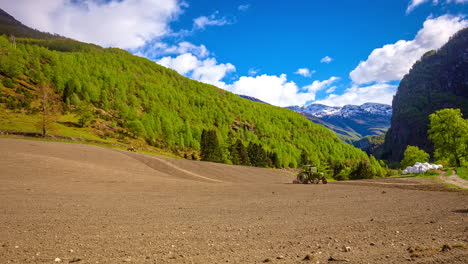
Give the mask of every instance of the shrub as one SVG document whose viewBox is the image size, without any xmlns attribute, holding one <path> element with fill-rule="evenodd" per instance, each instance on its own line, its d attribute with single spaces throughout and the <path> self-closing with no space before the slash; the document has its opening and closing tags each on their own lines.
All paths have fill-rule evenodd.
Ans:
<svg viewBox="0 0 468 264">
<path fill-rule="evenodd" d="M 405 168 L 409 166 L 413 166 L 416 162 L 419 162 L 424 163 L 429 161 L 429 154 L 415 146 L 407 146 L 407 147 L 404 153 L 404 157 L 400 164 L 401 168 Z"/>
</svg>

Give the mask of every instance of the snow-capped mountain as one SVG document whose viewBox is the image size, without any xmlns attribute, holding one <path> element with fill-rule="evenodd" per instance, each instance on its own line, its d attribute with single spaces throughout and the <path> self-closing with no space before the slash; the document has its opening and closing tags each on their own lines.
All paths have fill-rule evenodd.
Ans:
<svg viewBox="0 0 468 264">
<path fill-rule="evenodd" d="M 327 116 L 336 116 L 349 117 L 361 115 L 365 115 L 386 116 L 391 117 L 392 113 L 392 109 L 390 105 L 381 104 L 377 103 L 366 103 L 360 106 L 356 105 L 346 105 L 342 107 L 330 106 L 319 104 L 312 104 L 305 106 L 297 106 L 285 107 L 287 108 L 296 111 L 296 112 L 307 113 L 314 116 L 319 118 Z"/>
<path fill-rule="evenodd" d="M 340 107 L 329 106 L 318 104 L 313 104 L 305 106 L 292 106 L 287 108 L 300 113 L 313 122 L 321 124 L 336 132 L 340 138 L 348 142 L 356 140 L 369 135 L 378 135 L 386 132 L 389 127 L 392 114 L 392 109 L 390 105 L 374 103 L 366 103 L 362 105 L 347 105 Z"/>
</svg>

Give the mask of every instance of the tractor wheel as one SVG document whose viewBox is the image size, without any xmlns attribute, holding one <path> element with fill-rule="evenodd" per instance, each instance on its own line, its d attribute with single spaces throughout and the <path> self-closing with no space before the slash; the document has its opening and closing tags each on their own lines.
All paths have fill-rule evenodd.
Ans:
<svg viewBox="0 0 468 264">
<path fill-rule="evenodd" d="M 308 175 L 304 172 L 300 172 L 297 176 L 297 181 L 301 184 L 307 184 L 308 180 Z"/>
<path fill-rule="evenodd" d="M 322 177 L 322 182 L 323 184 L 327 184 L 328 182 L 326 178 L 327 177 Z"/>
</svg>

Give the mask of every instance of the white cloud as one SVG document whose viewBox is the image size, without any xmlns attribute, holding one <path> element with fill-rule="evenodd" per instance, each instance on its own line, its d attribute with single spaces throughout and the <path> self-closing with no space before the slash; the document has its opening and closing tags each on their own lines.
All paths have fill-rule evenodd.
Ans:
<svg viewBox="0 0 468 264">
<path fill-rule="evenodd" d="M 326 56 L 319 61 L 322 63 L 329 63 L 334 59 L 328 56 Z"/>
<path fill-rule="evenodd" d="M 251 76 L 257 75 L 259 72 L 259 70 L 254 68 L 250 68 L 248 71 L 248 75 Z"/>
<path fill-rule="evenodd" d="M 162 58 L 155 62 L 164 66 L 175 70 L 179 73 L 183 75 L 184 75 L 192 71 L 197 67 L 199 66 L 200 62 L 198 58 L 193 55 L 189 53 L 185 53 L 178 56 L 174 58 L 169 56 L 167 57 Z"/>
<path fill-rule="evenodd" d="M 426 2 L 431 1 L 429 0 L 411 0 L 409 4 L 408 5 L 406 12 L 408 14 L 418 6 Z"/>
<path fill-rule="evenodd" d="M 178 55 L 186 53 L 190 53 L 194 55 L 199 58 L 204 58 L 209 57 L 210 53 L 204 44 L 198 46 L 193 44 L 189 42 L 184 41 L 179 43 L 176 45 L 169 45 L 163 42 L 157 42 L 150 46 L 143 49 L 139 51 L 139 55 L 143 55 L 144 57 L 151 58 L 156 58 L 168 55 Z"/>
<path fill-rule="evenodd" d="M 316 72 L 314 71 L 316 70 L 312 70 L 312 71 L 307 68 L 300 68 L 294 73 L 305 77 L 309 77 Z"/>
<path fill-rule="evenodd" d="M 156 62 L 166 67 L 171 68 L 175 70 L 179 73 L 195 80 L 214 85 L 223 89 L 226 85 L 222 80 L 226 75 L 227 73 L 235 71 L 234 65 L 227 63 L 218 63 L 215 58 L 200 59 L 190 53 L 184 53 L 174 58 L 172 57 L 165 57 L 157 61 Z"/>
<path fill-rule="evenodd" d="M 304 87 L 308 91 L 315 94 L 317 92 L 326 88 L 336 81 L 340 79 L 339 77 L 334 77 L 334 76 L 328 79 L 329 80 L 319 81 L 317 80 L 313 81 L 313 83 L 309 85 Z M 314 98 L 315 100 L 315 97 Z"/>
<path fill-rule="evenodd" d="M 227 18 L 223 17 L 219 18 L 217 16 L 219 12 L 216 12 L 211 15 L 207 17 L 208 16 L 201 16 L 195 19 L 194 20 L 194 28 L 197 29 L 203 30 L 207 26 L 221 26 L 229 24 L 232 24 L 232 22 L 228 21 Z"/>
<path fill-rule="evenodd" d="M 414 39 L 409 41 L 400 40 L 393 44 L 389 44 L 377 49 L 373 50 L 366 61 L 361 61 L 357 67 L 350 73 L 350 78 L 356 83 L 361 84 L 375 82 L 386 82 L 394 80 L 400 80 L 409 70 L 416 61 L 427 51 L 439 48 L 448 41 L 451 36 L 458 31 L 468 26 L 468 21 L 459 16 L 444 15 L 437 18 L 428 18 L 424 23 L 423 28 L 419 31 Z"/>
<path fill-rule="evenodd" d="M 245 5 L 240 5 L 238 6 L 238 10 L 243 11 L 245 11 L 249 9 L 250 8 L 250 4 L 243 4 Z"/>
<path fill-rule="evenodd" d="M 315 101 L 314 103 L 327 105 L 332 106 L 343 106 L 348 104 L 359 105 L 369 102 L 388 104 L 392 103 L 393 96 L 396 92 L 397 86 L 386 84 L 374 84 L 374 85 L 363 87 L 354 86 L 350 88 L 346 89 L 344 93 L 340 95 L 332 94 L 322 100 Z"/>
<path fill-rule="evenodd" d="M 326 86 L 338 79 L 337 77 L 333 77 L 328 80 L 322 81 L 315 81 L 310 85 L 300 89 L 295 82 L 287 80 L 286 74 L 281 74 L 280 76 L 263 74 L 263 75 L 252 77 L 248 77 L 244 76 L 232 84 L 227 86 L 226 89 L 237 94 L 246 95 L 254 97 L 271 104 L 280 106 L 303 105 L 308 102 L 315 99 L 315 95 L 318 90 L 326 88 Z"/>
<path fill-rule="evenodd" d="M 335 91 L 337 87 L 338 86 L 334 86 L 330 87 L 330 88 L 326 90 L 326 93 L 329 94 Z"/>
<path fill-rule="evenodd" d="M 413 11 L 416 7 L 427 2 L 430 2 L 430 0 L 410 0 L 406 12 L 406 14 L 408 14 Z M 444 2 L 449 3 L 454 3 L 459 4 L 468 3 L 468 0 L 447 0 Z M 435 5 L 439 3 L 439 1 L 437 0 L 432 0 L 432 3 Z"/>
<path fill-rule="evenodd" d="M 131 49 L 143 46 L 148 41 L 162 37 L 170 32 L 168 24 L 180 15 L 182 4 L 177 0 L 115 0 L 108 2 L 97 0 L 84 1 L 56 0 L 39 1 L 23 0 L 0 0 L 0 7 L 28 26 L 44 31 L 56 33 L 82 41 L 98 44 L 106 47 L 111 46 Z"/>
</svg>

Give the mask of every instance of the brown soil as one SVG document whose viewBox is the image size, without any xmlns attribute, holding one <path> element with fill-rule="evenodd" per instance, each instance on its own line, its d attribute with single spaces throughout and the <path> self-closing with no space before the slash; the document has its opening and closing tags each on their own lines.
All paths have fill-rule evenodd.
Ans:
<svg viewBox="0 0 468 264">
<path fill-rule="evenodd" d="M 326 185 L 290 185 L 294 176 L 286 171 L 226 165 L 164 158 L 94 146 L 9 139 L 0 139 L 0 263 L 271 263 L 393 263 L 468 263 L 468 197 L 466 190 L 449 191 L 434 181 L 421 178 L 399 178 L 345 182 L 332 182 Z"/>
</svg>

